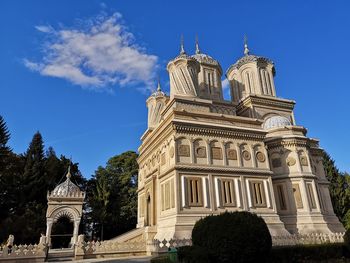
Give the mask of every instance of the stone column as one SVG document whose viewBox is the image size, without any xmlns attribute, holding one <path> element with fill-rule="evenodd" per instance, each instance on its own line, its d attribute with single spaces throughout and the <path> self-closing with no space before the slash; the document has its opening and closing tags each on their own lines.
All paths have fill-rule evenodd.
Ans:
<svg viewBox="0 0 350 263">
<path fill-rule="evenodd" d="M 224 141 L 221 142 L 222 150 L 223 160 L 224 166 L 227 166 L 228 165 L 226 149 L 226 142 Z"/>
<path fill-rule="evenodd" d="M 77 242 L 79 228 L 80 220 L 75 220 L 74 223 L 74 229 L 73 234 L 72 245 L 75 245 Z"/>
<path fill-rule="evenodd" d="M 51 245 L 51 232 L 53 223 L 53 219 L 49 218 L 47 218 L 47 222 L 46 235 L 46 242 L 50 248 Z"/>
<path fill-rule="evenodd" d="M 241 167 L 243 166 L 243 164 L 241 156 L 241 150 L 240 143 L 237 143 L 236 146 L 237 158 L 238 166 Z"/>
</svg>

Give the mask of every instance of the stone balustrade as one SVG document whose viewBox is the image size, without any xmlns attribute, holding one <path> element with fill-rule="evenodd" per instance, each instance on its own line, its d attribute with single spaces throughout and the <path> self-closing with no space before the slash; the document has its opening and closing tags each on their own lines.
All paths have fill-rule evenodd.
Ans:
<svg viewBox="0 0 350 263">
<path fill-rule="evenodd" d="M 6 246 L 0 247 L 0 261 L 3 262 L 44 262 L 46 257 L 47 250 L 47 246 L 44 244 L 42 244 L 38 243 L 40 244 L 28 245 L 15 245 L 10 249 Z"/>
<path fill-rule="evenodd" d="M 302 235 L 298 234 L 282 236 L 273 236 L 272 239 L 273 246 L 284 246 L 305 245 L 315 244 L 336 243 L 340 243 L 344 242 L 344 241 L 343 237 L 345 233 L 335 233 L 329 234 L 313 233 L 309 233 L 311 234 L 306 234 Z"/>
</svg>

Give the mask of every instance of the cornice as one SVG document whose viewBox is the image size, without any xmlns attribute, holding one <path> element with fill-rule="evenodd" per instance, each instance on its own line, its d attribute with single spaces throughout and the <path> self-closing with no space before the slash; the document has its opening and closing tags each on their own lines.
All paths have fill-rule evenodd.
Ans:
<svg viewBox="0 0 350 263">
<path fill-rule="evenodd" d="M 253 168 L 232 167 L 224 166 L 202 165 L 204 164 L 199 165 L 193 164 L 177 164 L 176 166 L 175 164 L 175 169 L 179 171 L 184 171 L 209 172 L 213 173 L 217 172 L 226 173 L 247 174 L 271 175 L 274 173 L 270 170 L 258 168 L 251 169 Z"/>
<path fill-rule="evenodd" d="M 269 150 L 278 148 L 283 147 L 310 147 L 310 143 L 307 137 L 297 137 L 299 138 L 294 137 L 292 138 L 280 138 L 265 140 L 265 143 L 267 147 Z"/>
<path fill-rule="evenodd" d="M 248 130 L 244 130 L 236 128 L 231 128 L 227 129 L 220 127 L 214 128 L 207 125 L 200 125 L 202 126 L 197 125 L 195 126 L 190 124 L 186 124 L 179 122 L 173 121 L 173 129 L 178 133 L 183 134 L 194 135 L 211 136 L 225 138 L 236 138 L 250 140 L 255 140 L 260 141 L 264 140 L 266 132 L 262 130 L 261 131 L 255 130 L 254 131 Z"/>
<path fill-rule="evenodd" d="M 296 102 L 293 100 L 284 99 L 280 98 L 263 96 L 251 95 L 250 94 L 249 96 L 240 101 L 237 107 L 237 112 L 242 110 L 248 106 L 252 105 L 251 104 L 264 106 L 281 108 L 289 110 L 293 110 Z"/>
</svg>

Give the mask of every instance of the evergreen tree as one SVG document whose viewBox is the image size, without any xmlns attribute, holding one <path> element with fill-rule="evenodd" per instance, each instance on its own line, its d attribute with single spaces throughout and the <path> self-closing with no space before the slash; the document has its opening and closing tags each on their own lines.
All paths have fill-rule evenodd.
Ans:
<svg viewBox="0 0 350 263">
<path fill-rule="evenodd" d="M 10 133 L 5 122 L 5 121 L 1 115 L 0 116 L 0 175 L 3 173 L 6 165 L 6 159 L 11 151 L 9 147 L 7 145 L 8 141 L 10 138 Z"/>
<path fill-rule="evenodd" d="M 114 237 L 119 234 L 123 233 L 135 227 L 137 220 L 137 176 L 138 172 L 137 155 L 135 152 L 129 151 L 113 157 L 108 160 L 106 167 L 99 167 L 92 178 L 89 182 L 90 189 L 88 193 L 89 216 L 91 225 L 93 225 L 93 235 L 107 239 Z"/>
<path fill-rule="evenodd" d="M 33 137 L 33 138 L 25 155 L 26 163 L 24 169 L 23 177 L 25 184 L 24 193 L 26 199 L 32 200 L 36 200 L 42 203 L 46 200 L 46 196 L 42 193 L 46 193 L 46 189 L 44 173 L 44 166 L 45 162 L 44 157 L 44 145 L 42 137 L 40 132 L 36 132 Z"/>
<path fill-rule="evenodd" d="M 348 174 L 341 173 L 336 166 L 334 160 L 330 157 L 328 153 L 324 152 L 323 155 L 323 163 L 325 170 L 326 176 L 329 182 L 330 182 L 329 189 L 333 207 L 335 213 L 339 219 L 345 226 L 350 225 L 350 215 L 348 212 L 350 208 L 350 191 L 349 187 L 350 179 Z"/>
</svg>

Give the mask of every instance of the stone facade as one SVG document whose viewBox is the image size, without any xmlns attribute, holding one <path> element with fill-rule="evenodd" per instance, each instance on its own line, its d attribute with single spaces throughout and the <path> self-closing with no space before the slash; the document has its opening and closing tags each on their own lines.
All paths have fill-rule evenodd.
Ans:
<svg viewBox="0 0 350 263">
<path fill-rule="evenodd" d="M 226 76 L 230 84 L 232 101 L 223 100 L 221 81 L 222 70 L 220 64 L 213 58 L 201 52 L 196 44 L 196 55 L 187 55 L 182 46 L 180 55 L 170 61 L 167 67 L 170 80 L 170 98 L 159 89 L 146 101 L 149 109 L 148 128 L 141 138 L 143 144 L 139 147 L 138 220 L 137 228 L 144 228 L 157 240 L 190 238 L 192 229 L 197 220 L 211 214 L 219 214 L 225 211 L 248 211 L 256 213 L 264 218 L 273 236 L 318 233 L 329 234 L 345 230 L 334 214 L 322 161 L 321 152 L 317 140 L 306 137 L 306 129 L 295 122 L 293 111 L 296 102 L 276 97 L 274 81 L 275 70 L 273 62 L 269 59 L 249 54 L 249 49 L 245 46 L 245 55 L 227 70 Z"/>
</svg>

